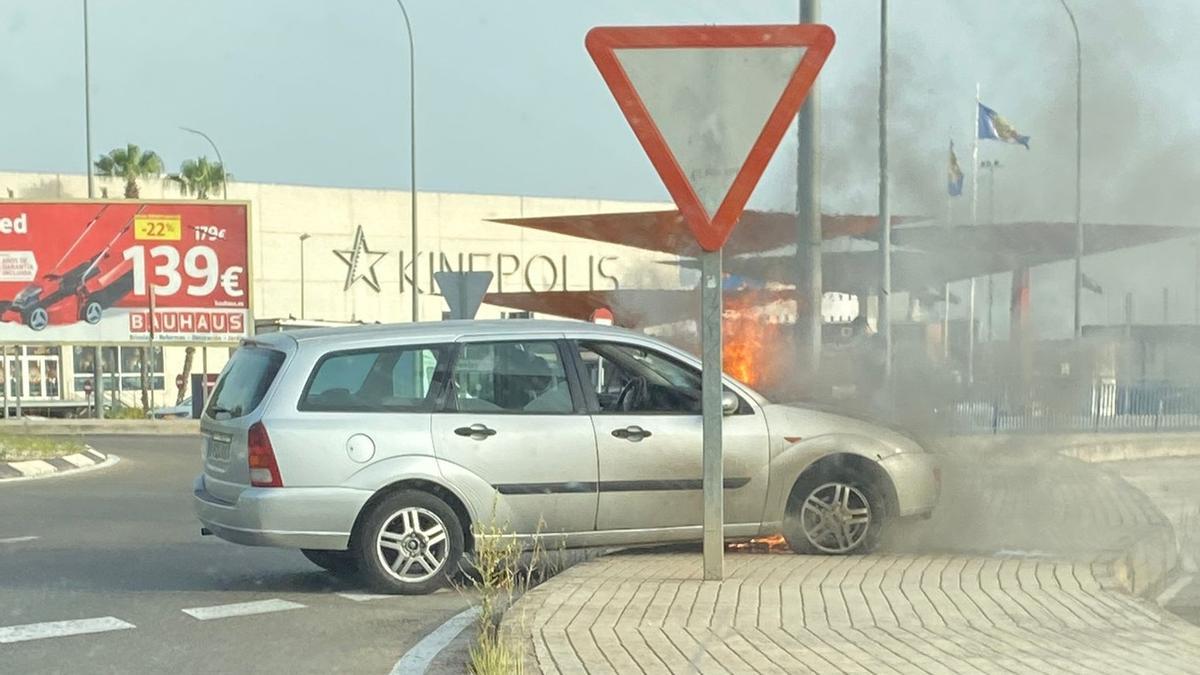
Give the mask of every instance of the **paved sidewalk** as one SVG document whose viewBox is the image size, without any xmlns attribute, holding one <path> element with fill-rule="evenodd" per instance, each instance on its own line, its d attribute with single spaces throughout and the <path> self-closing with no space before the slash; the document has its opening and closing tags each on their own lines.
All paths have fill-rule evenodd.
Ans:
<svg viewBox="0 0 1200 675">
<path fill-rule="evenodd" d="M 943 456 L 944 493 L 932 521 L 900 526 L 885 540 L 882 554 L 838 558 L 746 553 L 727 554 L 725 582 L 702 582 L 700 553 L 631 553 L 607 557 L 574 567 L 527 593 L 505 616 L 505 627 L 524 642 L 530 671 L 550 673 L 792 673 L 803 672 L 890 673 L 1200 673 L 1200 630 L 1136 595 L 1156 595 L 1176 560 L 1172 526 L 1147 497 L 1111 472 L 1045 449 L 1012 447 L 996 452 L 947 451 Z"/>
<path fill-rule="evenodd" d="M 958 556 L 906 556 L 814 557 L 785 554 L 729 554 L 724 582 L 702 582 L 699 555 L 692 553 L 614 555 L 575 567 L 528 593 L 505 616 L 505 627 L 525 639 L 529 670 L 547 673 L 796 673 L 803 672 L 888 673 L 1190 673 L 1200 672 L 1200 630 L 1144 601 L 1107 587 L 1091 564 Z"/>
</svg>

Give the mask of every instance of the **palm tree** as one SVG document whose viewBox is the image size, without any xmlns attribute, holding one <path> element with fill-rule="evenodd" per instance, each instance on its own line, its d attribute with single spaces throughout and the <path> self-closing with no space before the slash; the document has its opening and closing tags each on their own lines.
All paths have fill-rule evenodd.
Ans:
<svg viewBox="0 0 1200 675">
<path fill-rule="evenodd" d="M 143 151 L 137 145 L 130 143 L 124 148 L 117 148 L 102 156 L 94 163 L 98 175 L 123 178 L 125 182 L 124 197 L 134 199 L 139 197 L 138 180 L 149 177 L 162 175 L 163 165 L 159 156 L 153 151 Z"/>
<path fill-rule="evenodd" d="M 214 194 L 221 189 L 228 177 L 221 163 L 217 162 L 210 162 L 204 155 L 195 160 L 189 159 L 182 163 L 178 174 L 172 174 L 168 176 L 168 180 L 178 183 L 183 194 L 188 195 L 194 194 L 198 199 L 207 199 L 210 194 Z"/>
</svg>

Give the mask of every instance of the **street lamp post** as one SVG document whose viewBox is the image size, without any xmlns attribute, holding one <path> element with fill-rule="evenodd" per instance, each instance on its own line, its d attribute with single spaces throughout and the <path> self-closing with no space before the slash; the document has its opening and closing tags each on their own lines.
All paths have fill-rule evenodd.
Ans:
<svg viewBox="0 0 1200 675">
<path fill-rule="evenodd" d="M 396 0 L 402 13 L 409 43 L 410 87 L 410 147 L 411 237 L 412 292 L 411 313 L 413 322 L 419 321 L 418 230 L 416 166 L 415 81 L 415 49 L 410 19 L 403 1 Z"/>
<path fill-rule="evenodd" d="M 304 252 L 305 248 L 304 243 L 312 236 L 306 232 L 299 235 L 300 249 L 300 318 L 302 321 L 305 317 L 305 275 Z"/>
<path fill-rule="evenodd" d="M 1084 250 L 1084 234 L 1081 216 L 1081 176 L 1082 154 L 1082 67 L 1081 46 L 1077 22 L 1066 0 L 1059 0 L 1070 20 L 1075 40 L 1076 54 L 1076 162 L 1075 189 L 1075 229 L 1074 306 L 1074 336 L 1077 340 L 1082 334 L 1082 317 L 1081 313 L 1082 283 L 1083 276 L 1081 263 Z"/>
<path fill-rule="evenodd" d="M 226 167 L 218 147 L 215 143 L 208 135 L 201 131 L 196 129 L 180 126 L 181 130 L 198 135 L 205 139 L 213 149 L 217 157 L 218 162 L 221 167 L 222 189 L 222 199 L 227 201 L 227 174 Z"/>
<path fill-rule="evenodd" d="M 94 199 L 94 176 L 92 156 L 90 108 L 90 58 L 88 16 L 88 0 L 83 0 L 83 45 L 85 117 L 85 140 L 87 188 L 87 199 Z"/>
</svg>

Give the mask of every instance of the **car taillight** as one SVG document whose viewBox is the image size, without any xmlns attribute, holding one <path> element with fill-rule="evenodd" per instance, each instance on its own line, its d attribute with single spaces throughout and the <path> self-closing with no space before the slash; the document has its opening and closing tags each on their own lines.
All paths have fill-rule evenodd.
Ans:
<svg viewBox="0 0 1200 675">
<path fill-rule="evenodd" d="M 262 422 L 258 422 L 249 427 L 247 442 L 251 485 L 255 487 L 284 487 L 269 436 Z"/>
</svg>

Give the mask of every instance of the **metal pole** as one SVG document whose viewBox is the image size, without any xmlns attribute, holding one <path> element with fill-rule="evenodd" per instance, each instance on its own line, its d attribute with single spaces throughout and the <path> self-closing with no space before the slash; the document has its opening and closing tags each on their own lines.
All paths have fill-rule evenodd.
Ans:
<svg viewBox="0 0 1200 675">
<path fill-rule="evenodd" d="M 306 233 L 299 235 L 300 247 L 300 318 L 302 321 L 305 317 L 305 275 L 304 252 L 306 240 L 310 238 L 311 234 Z"/>
<path fill-rule="evenodd" d="M 804 304 L 804 318 L 797 312 L 796 330 L 799 359 L 812 378 L 820 369 L 822 346 L 822 323 L 821 308 L 823 292 L 822 247 L 823 242 L 820 200 L 819 83 L 814 83 L 798 113 L 797 124 L 797 183 L 796 188 L 798 257 L 797 262 L 800 267 L 798 289 L 798 311 Z M 820 14 L 820 0 L 799 0 L 799 23 L 804 24 L 818 23 Z M 807 293 L 799 289 L 807 285 Z"/>
<path fill-rule="evenodd" d="M 90 60 L 88 14 L 88 0 L 83 0 L 84 76 L 85 111 L 85 140 L 87 188 L 87 199 L 94 199 L 94 176 L 92 156 L 90 108 Z"/>
<path fill-rule="evenodd" d="M 880 61 L 878 114 L 879 134 L 879 248 L 881 260 L 881 276 L 878 325 L 884 348 L 884 387 L 890 391 L 892 373 L 893 341 L 890 318 L 890 298 L 892 287 L 891 258 L 891 224 L 889 194 L 887 112 L 888 44 L 887 22 L 888 18 L 888 0 L 880 0 Z M 889 407 L 892 400 L 888 397 Z"/>
<path fill-rule="evenodd" d="M 227 201 L 227 174 L 226 167 L 218 147 L 212 139 L 206 134 L 199 130 L 187 127 L 179 127 L 181 130 L 198 135 L 205 139 L 213 149 L 217 157 L 217 160 L 221 167 L 222 181 L 222 199 Z"/>
<path fill-rule="evenodd" d="M 104 386 L 102 362 L 102 345 L 93 345 L 94 354 L 92 374 L 93 384 L 94 410 L 94 415 L 96 419 L 104 419 L 104 401 L 103 396 L 104 390 Z"/>
<path fill-rule="evenodd" d="M 724 537 L 723 532 L 723 459 L 722 436 L 723 417 L 722 402 L 722 255 L 720 251 L 701 253 L 701 337 L 702 359 L 702 396 L 703 534 L 703 574 L 705 580 L 721 580 L 723 576 Z"/>
<path fill-rule="evenodd" d="M 1065 0 L 1059 0 L 1068 16 L 1074 33 L 1076 52 L 1076 164 L 1075 187 L 1075 223 L 1074 312 L 1074 336 L 1079 339 L 1082 334 L 1081 302 L 1082 298 L 1082 259 L 1084 251 L 1084 233 L 1081 215 L 1082 134 L 1082 66 L 1081 45 L 1077 23 L 1072 11 Z"/>
<path fill-rule="evenodd" d="M 7 357 L 8 349 L 7 344 L 0 346 L 0 363 L 3 363 L 4 380 L 3 385 L 3 406 L 4 404 L 3 418 L 6 419 L 9 417 L 9 383 L 11 376 L 10 368 Z"/>
<path fill-rule="evenodd" d="M 411 312 L 412 322 L 420 321 L 419 308 L 419 280 L 418 267 L 419 261 L 417 199 L 416 154 L 415 91 L 415 48 L 410 20 L 403 1 L 396 0 L 402 13 L 409 43 L 410 87 L 410 152 L 411 214 L 411 258 L 413 286 L 412 291 Z"/>
<path fill-rule="evenodd" d="M 19 419 L 23 417 L 22 408 L 22 395 L 25 384 L 25 365 L 23 357 L 24 348 L 18 345 L 14 347 L 17 368 L 16 369 L 15 410 L 15 416 Z"/>
<path fill-rule="evenodd" d="M 996 225 L 995 214 L 995 170 L 1001 166 L 999 160 L 989 160 L 980 164 L 988 170 L 989 202 L 989 226 Z M 989 269 L 987 289 L 988 298 L 987 309 L 988 314 L 987 319 L 988 328 L 987 337 L 989 342 L 994 341 L 994 275 Z"/>
<path fill-rule="evenodd" d="M 976 104 L 972 117 L 972 133 L 973 139 L 972 162 L 972 179 L 971 220 L 972 226 L 978 226 L 977 213 L 979 161 L 979 147 L 978 116 L 980 97 L 980 86 L 977 82 L 977 93 Z M 968 316 L 968 349 L 967 378 L 968 384 L 973 384 L 974 378 L 976 330 L 975 323 L 976 277 L 972 275 L 969 285 Z"/>
<path fill-rule="evenodd" d="M 1196 252 L 1196 260 L 1194 270 L 1194 321 L 1200 325 L 1200 243 L 1193 243 L 1193 247 Z"/>
</svg>

